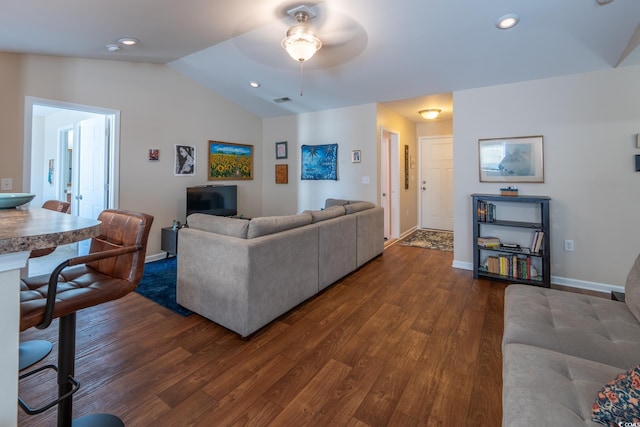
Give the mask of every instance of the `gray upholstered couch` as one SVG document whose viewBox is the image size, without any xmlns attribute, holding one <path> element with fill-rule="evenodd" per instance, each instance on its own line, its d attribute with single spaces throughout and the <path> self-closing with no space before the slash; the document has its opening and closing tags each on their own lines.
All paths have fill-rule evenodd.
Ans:
<svg viewBox="0 0 640 427">
<path fill-rule="evenodd" d="M 384 244 L 383 209 L 371 203 L 331 199 L 327 199 L 325 209 L 292 215 L 254 218 L 250 220 L 193 214 L 187 218 L 188 228 L 180 229 L 178 242 L 177 303 L 245 337 L 251 334 L 383 252 Z"/>
<path fill-rule="evenodd" d="M 640 255 L 628 275 L 625 287 L 625 303 L 592 296 L 522 285 L 508 285 L 505 295 L 503 350 L 503 426 L 601 426 L 591 420 L 592 407 L 598 391 L 618 375 L 640 364 Z"/>
</svg>

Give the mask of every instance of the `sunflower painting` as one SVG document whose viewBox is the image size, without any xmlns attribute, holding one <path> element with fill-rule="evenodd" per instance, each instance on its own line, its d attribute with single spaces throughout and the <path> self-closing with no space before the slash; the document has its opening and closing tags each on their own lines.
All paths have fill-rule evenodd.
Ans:
<svg viewBox="0 0 640 427">
<path fill-rule="evenodd" d="M 209 141 L 209 171 L 208 180 L 253 180 L 253 146 L 233 143 L 214 141 Z"/>
<path fill-rule="evenodd" d="M 302 162 L 302 180 L 337 180 L 337 160 L 338 144 L 327 144 L 325 145 L 316 145 L 312 146 L 306 145 L 302 145 L 302 154 L 301 158 Z"/>
</svg>

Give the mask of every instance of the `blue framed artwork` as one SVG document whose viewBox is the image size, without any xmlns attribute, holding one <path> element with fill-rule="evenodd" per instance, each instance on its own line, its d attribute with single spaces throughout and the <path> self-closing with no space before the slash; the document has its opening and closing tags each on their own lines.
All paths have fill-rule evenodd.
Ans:
<svg viewBox="0 0 640 427">
<path fill-rule="evenodd" d="M 302 145 L 301 149 L 302 151 L 301 159 L 302 165 L 301 180 L 337 180 L 337 160 L 338 144 L 326 144 L 324 145 Z"/>
</svg>

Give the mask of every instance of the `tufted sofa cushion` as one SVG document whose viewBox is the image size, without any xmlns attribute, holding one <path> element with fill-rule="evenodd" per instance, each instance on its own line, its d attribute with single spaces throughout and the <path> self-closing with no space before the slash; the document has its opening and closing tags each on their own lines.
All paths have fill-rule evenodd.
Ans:
<svg viewBox="0 0 640 427">
<path fill-rule="evenodd" d="M 640 324 L 624 303 L 597 297 L 525 285 L 509 285 L 505 292 L 504 331 L 503 344 L 514 343 L 528 344 L 614 366 L 626 370 L 640 361 Z"/>
<path fill-rule="evenodd" d="M 503 426 L 516 427 L 547 426 L 579 427 L 600 425 L 591 421 L 593 403 L 599 389 L 623 370 L 596 362 L 571 356 L 540 348 L 521 344 L 507 344 L 503 350 Z"/>
<path fill-rule="evenodd" d="M 244 219 L 231 218 L 219 216 L 197 213 L 195 213 L 188 216 L 187 222 L 190 228 L 192 228 L 214 233 L 235 237 L 246 239 L 249 226 L 249 221 Z"/>
<path fill-rule="evenodd" d="M 283 216 L 262 217 L 254 218 L 249 222 L 249 226 L 247 234 L 247 238 L 250 239 L 283 231 L 311 224 L 312 218 L 311 214 L 306 213 Z"/>
</svg>

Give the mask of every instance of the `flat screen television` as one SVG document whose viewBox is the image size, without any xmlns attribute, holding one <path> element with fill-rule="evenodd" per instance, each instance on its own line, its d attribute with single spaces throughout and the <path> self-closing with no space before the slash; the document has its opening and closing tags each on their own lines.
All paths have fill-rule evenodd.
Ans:
<svg viewBox="0 0 640 427">
<path fill-rule="evenodd" d="M 186 212 L 187 216 L 193 213 L 201 213 L 220 216 L 230 216 L 237 215 L 237 185 L 207 185 L 201 186 L 187 187 L 187 191 Z"/>
</svg>

